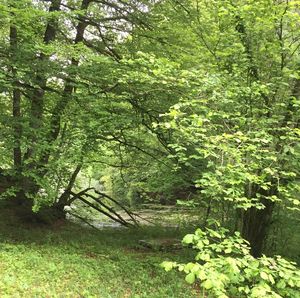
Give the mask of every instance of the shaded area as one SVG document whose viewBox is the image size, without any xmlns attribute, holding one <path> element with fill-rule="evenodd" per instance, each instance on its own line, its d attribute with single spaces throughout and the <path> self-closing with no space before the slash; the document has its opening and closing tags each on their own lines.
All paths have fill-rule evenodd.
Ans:
<svg viewBox="0 0 300 298">
<path fill-rule="evenodd" d="M 162 261 L 169 258 L 181 260 L 190 258 L 189 251 L 183 250 L 173 251 L 143 250 L 136 247 L 140 238 L 155 239 L 170 237 L 180 238 L 187 232 L 172 229 L 160 228 L 151 228 L 135 230 L 129 229 L 106 229 L 99 231 L 92 230 L 68 223 L 62 222 L 51 228 L 41 227 L 34 227 L 30 225 L 19 225 L 14 219 L 12 214 L 7 214 L 0 219 L 0 287 L 1 295 L 14 297 L 21 296 L 28 297 L 37 296 L 41 297 L 45 296 L 82 297 L 90 296 L 97 297 L 145 297 L 197 297 L 197 291 L 192 287 L 187 285 L 178 273 L 168 274 L 158 266 Z"/>
</svg>

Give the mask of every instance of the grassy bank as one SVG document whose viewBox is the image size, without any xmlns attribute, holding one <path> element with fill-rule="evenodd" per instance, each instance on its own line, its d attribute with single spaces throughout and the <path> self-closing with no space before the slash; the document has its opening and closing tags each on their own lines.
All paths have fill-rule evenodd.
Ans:
<svg viewBox="0 0 300 298">
<path fill-rule="evenodd" d="M 149 228 L 137 231 L 123 229 L 119 230 L 110 230 L 96 231 L 80 227 L 72 224 L 57 226 L 52 228 L 25 226 L 14 223 L 2 217 L 0 228 L 0 297 L 7 297 L 120 297 L 196 297 L 198 291 L 185 283 L 182 276 L 175 272 L 165 272 L 158 266 L 162 261 L 169 258 L 173 260 L 180 259 L 189 259 L 188 252 L 184 250 L 164 252 L 144 249 L 138 246 L 138 240 L 171 237 L 179 238 L 185 233 L 168 229 Z"/>
</svg>

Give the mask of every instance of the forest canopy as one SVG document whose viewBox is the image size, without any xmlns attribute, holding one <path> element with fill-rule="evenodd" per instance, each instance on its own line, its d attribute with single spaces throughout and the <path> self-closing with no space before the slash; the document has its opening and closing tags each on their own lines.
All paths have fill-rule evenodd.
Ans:
<svg viewBox="0 0 300 298">
<path fill-rule="evenodd" d="M 272 256 L 280 254 L 294 261 L 299 261 L 300 159 L 300 0 L 240 0 L 158 0 L 44 0 L 0 0 L 0 184 L 1 202 L 8 205 L 21 218 L 50 224 L 58 219 L 65 219 L 69 206 L 75 206 L 81 219 L 84 212 L 82 203 L 103 214 L 111 214 L 116 221 L 127 226 L 136 226 L 138 222 L 130 212 L 150 203 L 192 208 L 198 214 L 197 224 L 201 229 L 183 241 L 205 252 L 198 258 L 215 268 L 219 266 L 220 250 L 232 255 L 232 259 L 226 259 L 232 270 L 241 270 L 242 262 L 236 255 L 242 254 L 252 269 L 259 266 L 256 258 L 265 265 L 275 259 L 264 259 L 266 253 Z M 222 294 L 237 295 L 234 289 L 226 289 L 227 282 L 244 283 L 228 273 L 213 278 L 223 280 L 223 285 L 213 284 L 197 266 L 186 268 L 174 263 L 167 263 L 166 269 L 178 268 L 188 274 L 187 281 L 193 283 L 197 278 L 208 291 L 214 287 L 213 297 L 228 297 Z M 239 293 L 253 297 L 260 297 L 274 291 L 274 297 L 293 297 L 299 287 L 299 274 L 291 275 L 290 290 L 274 281 L 278 276 L 260 275 L 261 279 L 269 282 L 269 288 L 242 288 Z M 225 246 L 217 249 L 210 241 L 216 238 L 231 242 L 230 247 Z M 115 210 L 124 210 L 131 217 L 129 225 Z M 280 274 L 284 276 L 285 261 L 276 258 Z M 213 231 L 211 223 L 218 229 Z"/>
</svg>

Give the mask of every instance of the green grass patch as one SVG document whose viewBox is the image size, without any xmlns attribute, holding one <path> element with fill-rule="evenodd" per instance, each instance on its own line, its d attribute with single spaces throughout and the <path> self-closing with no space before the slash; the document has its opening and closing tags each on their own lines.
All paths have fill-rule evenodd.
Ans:
<svg viewBox="0 0 300 298">
<path fill-rule="evenodd" d="M 166 237 L 175 237 L 180 239 L 186 232 L 169 229 L 157 228 L 148 228 L 137 230 L 129 230 L 125 229 L 96 231 L 71 224 L 51 229 L 44 227 L 21 226 L 2 219 L 0 227 L 0 289 L 1 297 L 97 297 L 105 298 L 112 297 L 181 297 L 195 297 L 200 294 L 196 289 L 186 284 L 180 274 L 175 272 L 165 272 L 158 264 L 167 259 L 184 261 L 190 259 L 189 251 L 181 250 L 166 252 L 149 250 L 138 247 L 138 239 L 156 239 Z"/>
</svg>

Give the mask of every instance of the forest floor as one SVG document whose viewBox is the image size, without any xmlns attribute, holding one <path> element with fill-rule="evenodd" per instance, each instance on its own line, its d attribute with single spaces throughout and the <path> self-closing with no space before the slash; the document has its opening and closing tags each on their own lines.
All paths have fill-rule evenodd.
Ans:
<svg viewBox="0 0 300 298">
<path fill-rule="evenodd" d="M 193 259 L 193 251 L 186 249 L 163 251 L 152 249 L 148 249 L 139 245 L 139 240 L 168 239 L 172 238 L 180 240 L 187 231 L 169 228 L 157 227 L 148 227 L 136 230 L 124 229 L 105 229 L 97 231 L 69 223 L 65 224 L 58 224 L 52 228 L 46 227 L 18 224 L 7 214 L 2 214 L 0 218 L 0 297 L 75 297 L 125 298 L 134 297 L 150 297 L 161 298 L 178 297 L 200 297 L 199 289 L 188 285 L 184 280 L 184 275 L 177 272 L 165 272 L 160 266 L 161 262 L 169 259 L 185 262 Z"/>
</svg>

